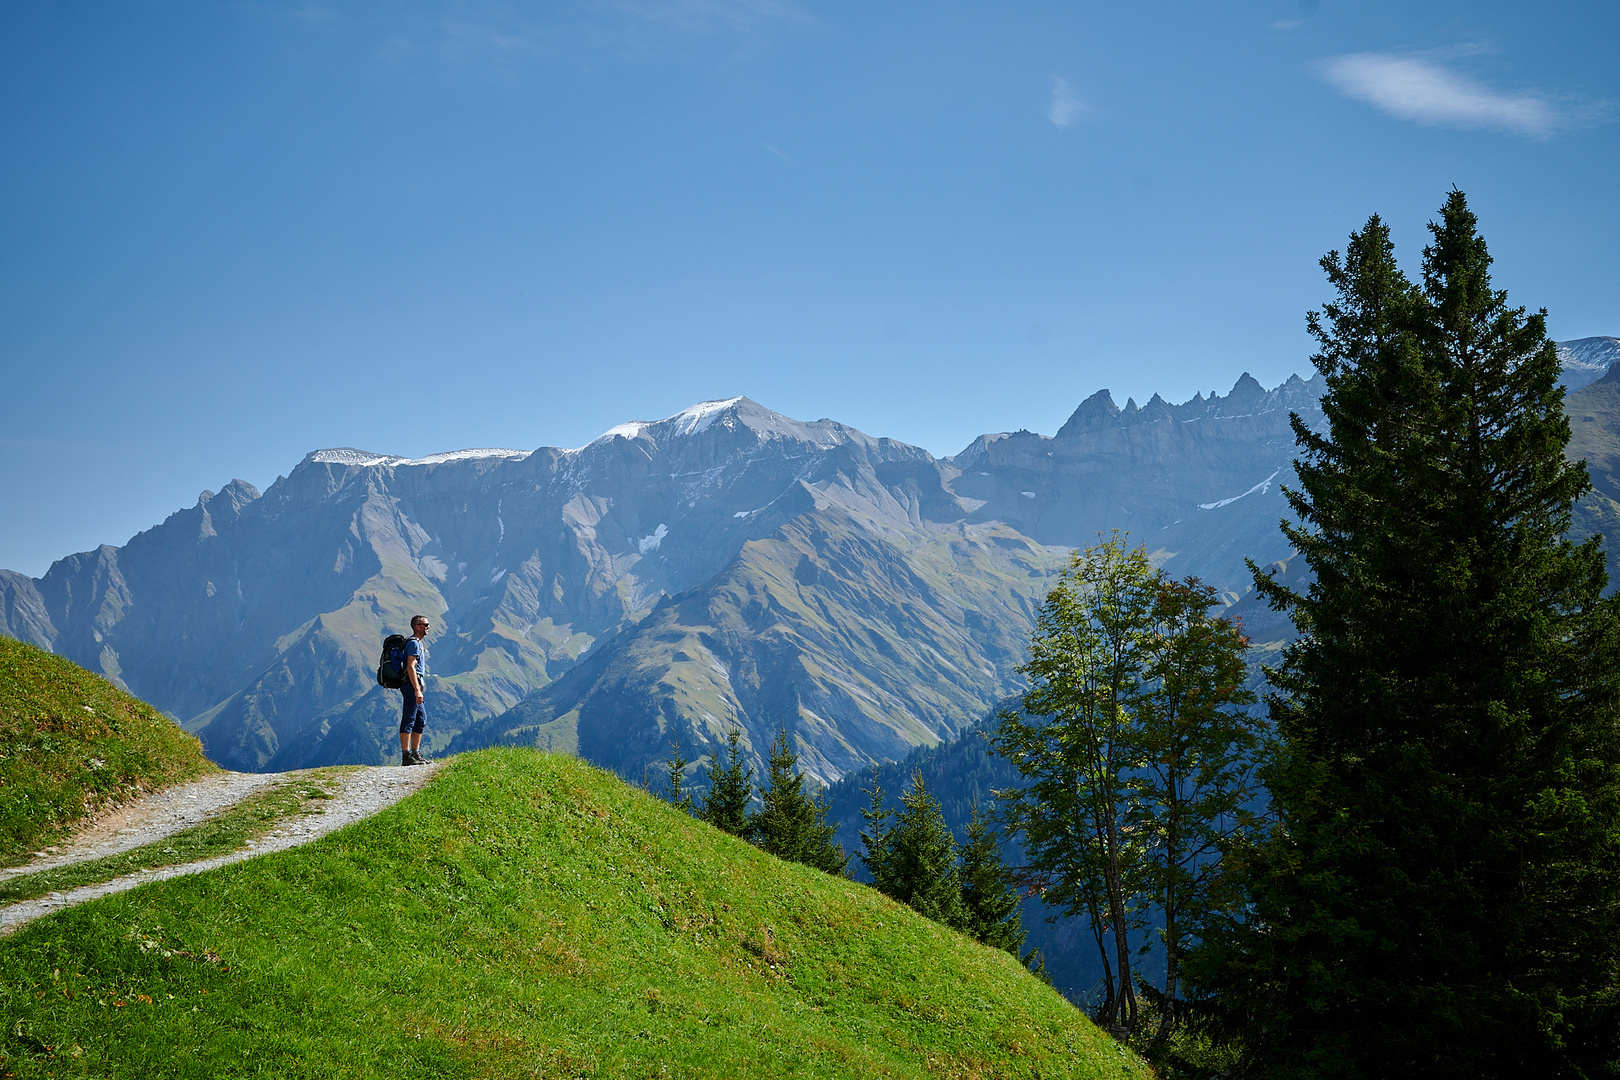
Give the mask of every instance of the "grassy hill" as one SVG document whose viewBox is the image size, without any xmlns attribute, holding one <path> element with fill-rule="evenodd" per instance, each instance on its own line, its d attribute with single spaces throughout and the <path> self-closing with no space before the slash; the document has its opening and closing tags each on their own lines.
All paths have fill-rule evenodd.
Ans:
<svg viewBox="0 0 1620 1080">
<path fill-rule="evenodd" d="M 111 897 L 32 924 L 0 945 L 0 1072 L 24 1076 L 650 1076 L 1117 1077 L 1149 1075 L 1144 1067 L 1004 953 L 980 947 L 863 887 L 767 856 L 578 760 L 520 748 L 458 756 L 428 788 L 397 806 L 306 847 Z"/>
<path fill-rule="evenodd" d="M 117 801 L 134 792 L 159 788 L 215 769 L 203 756 L 200 743 L 150 706 L 66 660 L 14 639 L 0 636 L 0 867 L 25 862 L 30 852 L 57 839 L 95 807 Z"/>
</svg>

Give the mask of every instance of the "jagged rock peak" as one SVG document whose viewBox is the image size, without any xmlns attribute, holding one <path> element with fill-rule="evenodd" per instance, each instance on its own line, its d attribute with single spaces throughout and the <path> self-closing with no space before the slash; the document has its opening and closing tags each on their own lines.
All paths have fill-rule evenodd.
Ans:
<svg viewBox="0 0 1620 1080">
<path fill-rule="evenodd" d="M 1102 389 L 1084 400 L 1057 434 L 1058 439 L 1072 437 L 1111 426 L 1120 414 L 1120 410 L 1114 402 L 1109 389 Z"/>
<path fill-rule="evenodd" d="M 200 493 L 197 506 L 206 508 L 215 499 L 224 499 L 236 508 L 260 498 L 261 492 L 252 484 L 240 479 L 234 479 L 217 493 L 206 489 Z"/>
<path fill-rule="evenodd" d="M 1323 384 L 1293 375 L 1275 389 L 1267 390 L 1246 371 L 1235 383 L 1231 392 L 1225 396 L 1213 392 L 1207 398 L 1200 392 L 1181 405 L 1170 404 L 1156 392 L 1146 405 L 1139 408 L 1131 398 L 1122 411 L 1115 407 L 1109 391 L 1100 391 L 1087 398 L 1058 432 L 1056 438 L 1066 439 L 1109 428 L 1149 424 L 1164 421 L 1189 422 L 1208 418 L 1235 417 L 1277 410 L 1309 410 L 1319 398 Z"/>
<path fill-rule="evenodd" d="M 1264 396 L 1266 392 L 1265 388 L 1247 372 L 1244 372 L 1235 383 L 1232 390 L 1228 396 L 1229 400 L 1242 401 L 1257 399 Z"/>
</svg>

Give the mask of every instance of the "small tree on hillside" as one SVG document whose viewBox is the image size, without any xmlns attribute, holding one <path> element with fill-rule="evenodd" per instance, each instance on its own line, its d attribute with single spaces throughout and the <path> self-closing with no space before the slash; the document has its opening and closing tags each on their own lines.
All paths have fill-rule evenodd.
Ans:
<svg viewBox="0 0 1620 1080">
<path fill-rule="evenodd" d="M 965 930 L 982 943 L 1020 957 L 1026 934 L 1021 922 L 1020 908 L 1022 897 L 1014 882 L 1012 873 L 1002 859 L 996 832 L 981 815 L 979 806 L 975 802 L 961 851 L 960 877 L 962 905 L 966 915 Z"/>
<path fill-rule="evenodd" d="M 668 799 L 672 804 L 688 813 L 693 811 L 692 797 L 684 788 L 685 770 L 692 763 L 685 757 L 677 737 L 670 740 L 671 756 L 665 760 L 667 770 L 669 793 Z"/>
<path fill-rule="evenodd" d="M 741 734 L 739 729 L 733 727 L 728 734 L 725 761 L 720 761 L 718 753 L 709 766 L 710 786 L 704 797 L 703 804 L 698 814 L 699 818 L 731 834 L 742 837 L 747 835 L 749 828 L 748 811 L 753 792 L 753 768 L 744 764 L 740 742 Z"/>
<path fill-rule="evenodd" d="M 888 851 L 887 839 L 894 811 L 885 805 L 885 793 L 879 783 L 879 765 L 874 761 L 871 767 L 870 782 L 872 786 L 863 789 L 869 797 L 869 805 L 861 811 L 865 828 L 859 833 L 863 848 L 858 857 L 876 882 L 885 876 Z"/>
<path fill-rule="evenodd" d="M 803 791 L 804 777 L 797 767 L 797 757 L 785 728 L 772 745 L 768 761 L 768 786 L 761 792 L 762 808 L 750 821 L 751 838 L 764 851 L 783 859 L 804 864 L 834 875 L 842 875 L 849 860 L 842 847 L 832 841 L 837 826 L 825 822 L 826 806 Z"/>
<path fill-rule="evenodd" d="M 954 839 L 944 821 L 939 803 L 928 792 L 919 769 L 901 798 L 901 810 L 881 819 L 882 828 L 868 845 L 868 854 L 862 858 L 874 877 L 874 886 L 888 896 L 906 904 L 927 917 L 955 929 L 968 930 L 968 914 L 962 903 L 962 888 Z"/>
</svg>

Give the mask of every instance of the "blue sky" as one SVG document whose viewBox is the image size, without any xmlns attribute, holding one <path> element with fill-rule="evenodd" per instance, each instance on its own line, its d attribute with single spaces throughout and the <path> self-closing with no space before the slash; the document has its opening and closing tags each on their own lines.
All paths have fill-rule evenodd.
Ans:
<svg viewBox="0 0 1620 1080">
<path fill-rule="evenodd" d="M 1246 370 L 1270 386 L 1309 366 L 1303 314 L 1327 296 L 1316 260 L 1376 211 L 1392 223 L 1401 255 L 1415 268 L 1427 223 L 1453 184 L 1468 193 L 1513 301 L 1548 310 L 1555 339 L 1620 333 L 1620 220 L 1617 216 L 1620 4 L 1460 3 L 863 3 L 810 0 L 569 0 L 548 4 L 397 2 L 57 4 L 0 0 L 0 568 L 40 575 L 54 558 L 128 537 L 238 476 L 264 488 L 312 449 L 345 445 L 412 456 L 471 446 L 578 446 L 619 421 L 664 417 L 696 401 L 742 394 L 803 420 L 826 416 L 949 455 L 986 430 L 1054 430 L 1091 391 L 1176 400 L 1229 386 Z"/>
</svg>

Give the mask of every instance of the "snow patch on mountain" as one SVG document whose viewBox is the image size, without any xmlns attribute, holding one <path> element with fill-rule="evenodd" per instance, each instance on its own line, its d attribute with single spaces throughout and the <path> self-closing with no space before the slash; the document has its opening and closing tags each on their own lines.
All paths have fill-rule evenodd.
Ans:
<svg viewBox="0 0 1620 1080">
<path fill-rule="evenodd" d="M 660 421 L 635 421 L 616 425 L 573 453 L 621 437 L 632 440 L 648 435 L 654 437 L 661 435 L 680 437 L 703 433 L 727 410 L 746 400 L 741 396 L 729 399 L 700 402 Z"/>
<path fill-rule="evenodd" d="M 1252 494 L 1266 494 L 1272 482 L 1280 472 L 1280 467 L 1264 480 L 1256 484 L 1242 494 L 1214 502 L 1197 504 L 1200 509 L 1209 510 L 1217 509 L 1231 504 Z"/>
<path fill-rule="evenodd" d="M 610 442 L 616 437 L 621 437 L 631 440 L 639 438 L 650 425 L 648 422 L 629 422 L 613 426 L 586 446 L 591 446 L 601 443 Z"/>
<path fill-rule="evenodd" d="M 660 523 L 653 533 L 639 540 L 638 547 L 640 554 L 645 555 L 660 548 L 662 540 L 669 534 L 668 525 Z"/>
</svg>

